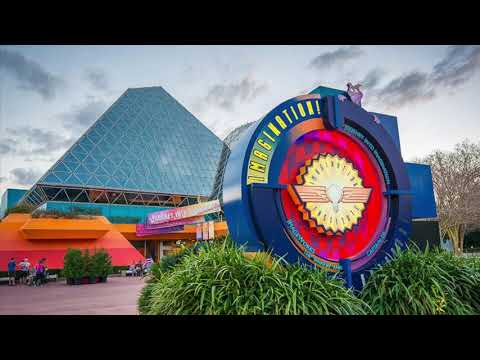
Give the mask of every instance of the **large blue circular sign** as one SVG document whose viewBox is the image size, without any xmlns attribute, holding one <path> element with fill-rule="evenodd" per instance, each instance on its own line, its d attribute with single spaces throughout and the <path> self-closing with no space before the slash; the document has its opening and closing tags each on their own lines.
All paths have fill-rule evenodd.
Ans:
<svg viewBox="0 0 480 360">
<path fill-rule="evenodd" d="M 291 263 L 300 262 L 343 274 L 345 270 L 352 274 L 353 286 L 361 289 L 368 271 L 378 264 L 383 263 L 396 245 L 402 248 L 406 245 L 411 227 L 411 200 L 409 196 L 410 186 L 405 166 L 398 148 L 388 133 L 373 115 L 351 101 L 342 100 L 335 96 L 323 96 L 310 94 L 288 100 L 279 105 L 247 131 L 232 150 L 225 172 L 223 186 L 224 211 L 233 241 L 245 246 L 247 251 L 270 251 Z"/>
</svg>

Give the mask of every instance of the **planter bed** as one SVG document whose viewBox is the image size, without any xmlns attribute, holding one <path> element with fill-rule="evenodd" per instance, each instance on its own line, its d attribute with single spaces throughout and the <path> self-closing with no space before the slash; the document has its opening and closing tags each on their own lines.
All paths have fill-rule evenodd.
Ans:
<svg viewBox="0 0 480 360">
<path fill-rule="evenodd" d="M 67 285 L 83 285 L 90 284 L 103 283 L 107 282 L 107 277 L 97 277 L 93 280 L 88 277 L 82 277 L 84 278 L 77 279 L 67 278 L 66 281 Z"/>
</svg>

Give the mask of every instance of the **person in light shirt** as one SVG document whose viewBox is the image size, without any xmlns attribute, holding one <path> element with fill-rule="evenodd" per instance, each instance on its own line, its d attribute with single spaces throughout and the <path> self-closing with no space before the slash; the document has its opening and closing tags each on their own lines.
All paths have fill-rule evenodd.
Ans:
<svg viewBox="0 0 480 360">
<path fill-rule="evenodd" d="M 20 282 L 25 284 L 28 277 L 31 265 L 27 258 L 24 258 L 22 262 L 21 261 L 19 265 L 20 269 Z"/>
</svg>

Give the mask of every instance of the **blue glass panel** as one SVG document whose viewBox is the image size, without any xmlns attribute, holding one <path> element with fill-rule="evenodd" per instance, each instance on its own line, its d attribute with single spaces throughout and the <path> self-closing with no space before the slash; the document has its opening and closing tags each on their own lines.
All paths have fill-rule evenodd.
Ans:
<svg viewBox="0 0 480 360">
<path fill-rule="evenodd" d="M 63 183 L 73 185 L 82 185 L 82 183 L 80 179 L 75 175 L 77 174 L 72 174 L 65 180 L 61 182 Z"/>
<path fill-rule="evenodd" d="M 47 173 L 44 181 L 48 183 L 47 178 L 55 183 L 61 183 L 68 180 L 51 177 L 51 171 L 65 170 L 69 169 L 82 176 L 71 177 L 68 181 L 82 182 L 93 173 L 98 176 L 90 178 L 89 183 L 104 187 L 112 175 L 115 179 L 109 183 L 116 183 L 127 189 L 138 190 L 147 190 L 164 193 L 194 194 L 208 196 L 212 188 L 216 169 L 223 144 L 216 136 L 163 89 L 159 87 L 138 89 L 129 89 L 122 96 L 97 122 L 80 142 L 67 152 L 62 165 L 58 165 Z M 101 166 L 95 167 L 99 161 Z M 84 162 L 80 167 L 79 162 Z"/>
<path fill-rule="evenodd" d="M 108 156 L 111 152 L 115 150 L 115 148 L 113 144 L 107 140 L 105 139 L 104 139 L 98 144 L 97 148 L 101 150 L 103 154 Z"/>
<path fill-rule="evenodd" d="M 116 179 L 112 177 L 107 181 L 105 185 L 106 187 L 115 188 L 120 188 L 121 186 L 121 184 Z"/>
<path fill-rule="evenodd" d="M 94 145 L 87 137 L 83 137 L 80 143 L 84 149 L 92 149 Z"/>
<path fill-rule="evenodd" d="M 82 147 L 77 144 L 71 150 L 71 154 L 72 154 L 80 161 L 87 155 L 87 151 L 85 151 Z"/>
<path fill-rule="evenodd" d="M 95 172 L 96 175 L 108 176 L 109 174 L 106 170 L 105 171 L 101 165 L 100 168 L 99 166 Z"/>
<path fill-rule="evenodd" d="M 89 173 L 88 169 L 82 164 L 80 164 L 75 171 L 77 173 Z"/>
<path fill-rule="evenodd" d="M 100 141 L 104 134 L 102 134 L 96 130 L 95 126 L 91 128 L 89 133 L 88 136 L 90 140 L 92 140 L 93 143 L 97 143 Z"/>
<path fill-rule="evenodd" d="M 106 156 L 104 154 L 97 151 L 97 152 L 94 151 L 91 155 L 92 159 L 93 157 L 100 165 L 106 158 Z"/>
<path fill-rule="evenodd" d="M 56 177 L 53 173 L 49 173 L 43 180 L 44 183 L 50 183 L 55 184 L 62 183 L 62 181 Z"/>
<path fill-rule="evenodd" d="M 89 180 L 89 184 L 90 186 L 99 187 L 104 186 L 104 185 L 101 180 L 100 180 L 98 175 L 96 176 L 92 176 Z"/>
<path fill-rule="evenodd" d="M 61 162 L 60 162 L 51 170 L 53 171 L 70 172 L 68 171 L 72 170 L 67 167 Z"/>
<path fill-rule="evenodd" d="M 103 120 L 102 122 L 100 118 L 99 121 L 96 122 L 95 127 L 95 128 L 99 133 L 104 134 L 107 130 L 103 124 Z"/>
<path fill-rule="evenodd" d="M 81 163 L 75 162 L 64 162 L 65 166 L 69 169 L 69 171 L 73 172 L 80 164 Z"/>
<path fill-rule="evenodd" d="M 135 184 L 132 180 L 128 180 L 125 185 L 125 188 L 131 189 L 135 189 L 137 187 L 136 182 Z"/>
<path fill-rule="evenodd" d="M 106 170 L 108 174 L 112 174 L 115 170 L 116 168 L 115 164 L 108 159 L 104 159 L 106 160 L 102 162 L 101 166 L 102 166 L 104 170 Z"/>
<path fill-rule="evenodd" d="M 94 154 L 92 154 L 84 158 L 83 162 L 84 164 L 99 165 L 99 161 L 96 159 Z"/>
<path fill-rule="evenodd" d="M 81 183 L 81 184 L 88 185 L 89 183 L 89 181 L 92 176 L 90 173 L 76 173 L 77 176 Z"/>
<path fill-rule="evenodd" d="M 66 181 L 71 175 L 73 173 L 69 172 L 54 172 L 54 174 L 62 183 Z"/>
<path fill-rule="evenodd" d="M 84 167 L 88 170 L 89 173 L 95 173 L 98 167 L 98 163 L 96 164 L 88 163 L 84 163 Z"/>
<path fill-rule="evenodd" d="M 96 179 L 97 177 L 100 182 L 102 184 L 100 185 L 105 187 L 107 185 L 104 185 L 108 182 L 109 178 L 108 176 L 98 175 L 96 175 Z"/>
<path fill-rule="evenodd" d="M 67 153 L 65 157 L 63 158 L 63 162 L 66 163 L 79 163 L 79 160 L 72 156 L 71 153 Z"/>
</svg>

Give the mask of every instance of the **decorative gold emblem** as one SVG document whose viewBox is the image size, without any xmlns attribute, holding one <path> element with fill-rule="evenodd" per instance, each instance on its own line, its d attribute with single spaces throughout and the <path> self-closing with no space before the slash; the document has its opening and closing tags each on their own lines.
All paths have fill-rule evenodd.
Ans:
<svg viewBox="0 0 480 360">
<path fill-rule="evenodd" d="M 311 227 L 316 227 L 318 232 L 330 235 L 337 234 L 343 234 L 346 230 L 351 230 L 361 217 L 370 196 L 371 188 L 363 188 L 362 180 L 357 171 L 349 161 L 337 155 L 322 154 L 315 156 L 305 163 L 296 179 L 298 185 L 289 185 L 288 190 L 299 210 L 303 215 L 303 219 L 308 221 Z"/>
</svg>

